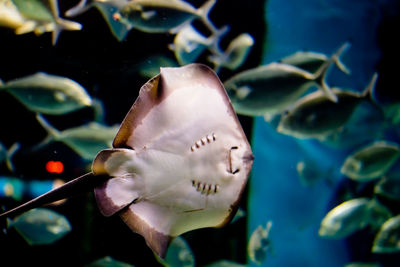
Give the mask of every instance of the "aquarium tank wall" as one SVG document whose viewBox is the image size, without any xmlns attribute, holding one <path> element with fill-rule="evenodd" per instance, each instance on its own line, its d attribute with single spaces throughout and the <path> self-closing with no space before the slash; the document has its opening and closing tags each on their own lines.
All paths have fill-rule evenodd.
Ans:
<svg viewBox="0 0 400 267">
<path fill-rule="evenodd" d="M 227 0 L 0 0 L 0 48 L 2 52 L 0 68 L 0 214 L 56 189 L 68 188 L 69 194 L 58 194 L 24 210 L 0 216 L 0 266 L 200 266 L 301 266 L 357 267 L 400 266 L 400 99 L 396 84 L 399 41 L 400 3 L 394 0 L 353 1 L 337 0 L 255 0 L 251 1 Z M 189 93 L 173 99 L 181 83 Z M 139 155 L 138 143 L 146 151 Z"/>
</svg>

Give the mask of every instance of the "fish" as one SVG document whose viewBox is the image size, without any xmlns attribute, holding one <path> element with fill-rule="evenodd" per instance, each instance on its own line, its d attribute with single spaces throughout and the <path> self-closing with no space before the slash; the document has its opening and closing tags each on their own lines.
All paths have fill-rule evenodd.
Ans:
<svg viewBox="0 0 400 267">
<path fill-rule="evenodd" d="M 374 140 L 378 140 L 383 138 L 383 134 L 385 130 L 385 124 L 386 124 L 382 110 L 375 104 L 370 101 L 361 101 L 361 103 L 356 106 L 350 117 L 344 125 L 336 130 L 317 140 L 321 143 L 332 148 L 347 149 L 358 147 Z"/>
<path fill-rule="evenodd" d="M 112 147 L 112 141 L 119 128 L 117 125 L 112 126 L 108 126 L 95 122 L 91 122 L 87 124 L 59 131 L 49 124 L 39 113 L 36 117 L 39 122 L 46 131 L 47 131 L 48 135 L 40 144 L 35 147 L 36 150 L 51 142 L 58 141 L 63 143 L 72 149 L 83 159 L 92 161 L 96 156 L 99 151 L 108 148 Z"/>
<path fill-rule="evenodd" d="M 387 220 L 382 226 L 377 234 L 374 239 L 373 244 L 371 251 L 374 253 L 398 253 L 400 250 L 400 214 Z"/>
<path fill-rule="evenodd" d="M 378 195 L 385 198 L 395 201 L 400 201 L 400 173 L 388 173 L 381 177 L 380 180 L 375 184 L 374 189 L 374 194 Z"/>
<path fill-rule="evenodd" d="M 337 97 L 331 90 L 324 80 L 330 65 L 334 59 L 340 55 L 346 47 L 343 44 L 331 57 L 331 59 L 321 66 L 317 72 L 313 74 L 291 65 L 276 62 L 239 72 L 224 82 L 224 85 L 230 97 L 236 112 L 242 115 L 253 116 L 264 116 L 267 121 L 270 121 L 273 116 L 281 113 L 285 110 L 310 88 L 315 85 L 326 94 L 331 101 L 337 102 Z"/>
<path fill-rule="evenodd" d="M 381 203 L 378 199 L 374 198 L 373 198 L 369 201 L 368 206 L 368 215 L 369 219 L 368 223 L 369 227 L 372 231 L 378 231 L 379 229 L 383 224 L 383 223 L 393 216 L 393 214 L 389 208 L 385 205 Z"/>
<path fill-rule="evenodd" d="M 21 14 L 18 10 L 14 3 L 10 0 L 0 0 L 0 26 L 14 29 L 18 30 L 19 28 L 23 27 L 23 25 L 27 23 L 27 21 Z"/>
<path fill-rule="evenodd" d="M 187 2 L 180 0 L 135 0 L 129 2 L 121 8 L 118 12 L 114 13 L 114 19 L 122 23 L 127 25 L 129 29 L 134 28 L 141 31 L 151 33 L 174 33 L 178 32 L 180 27 L 191 22 L 195 19 L 201 19 L 204 24 L 208 26 L 211 25 L 213 30 L 214 28 L 213 24 L 209 21 L 208 14 L 217 0 L 208 0 L 201 7 L 197 9 Z"/>
<path fill-rule="evenodd" d="M 356 198 L 344 202 L 337 206 L 333 209 L 328 212 L 322 221 L 318 232 L 319 236 L 326 238 L 337 239 L 341 239 L 347 237 L 356 232 L 366 227 L 369 223 L 368 206 L 370 199 L 366 198 Z"/>
<path fill-rule="evenodd" d="M 249 257 L 251 261 L 259 265 L 261 265 L 265 260 L 267 256 L 267 254 L 271 249 L 270 231 L 272 226 L 272 221 L 268 221 L 265 227 L 264 227 L 260 224 L 253 232 L 250 237 L 247 248 L 247 252 Z"/>
<path fill-rule="evenodd" d="M 209 56 L 208 60 L 214 64 L 214 70 L 218 71 L 222 67 L 226 68 L 230 70 L 235 70 L 240 67 L 244 63 L 248 56 L 254 43 L 254 38 L 250 34 L 246 33 L 242 33 L 233 39 L 229 44 L 227 48 L 223 53 L 219 53 Z"/>
<path fill-rule="evenodd" d="M 183 237 L 179 236 L 172 240 L 168 248 L 165 259 L 157 258 L 158 262 L 162 264 L 163 266 L 168 267 L 195 267 L 195 258 L 192 250 L 189 245 Z"/>
<path fill-rule="evenodd" d="M 333 170 L 334 169 L 322 169 L 320 165 L 316 162 L 314 160 L 308 159 L 303 159 L 305 160 L 300 160 L 296 165 L 296 170 L 301 183 L 304 186 L 310 186 L 314 185 L 317 181 L 324 180 L 328 182 L 329 184 L 333 184 L 333 181 L 331 181 L 331 177 Z"/>
<path fill-rule="evenodd" d="M 340 170 L 340 172 L 349 178 L 361 182 L 371 181 L 384 175 L 394 164 L 400 156 L 400 149 L 397 143 L 385 141 L 376 141 L 354 152 L 347 156 Z"/>
<path fill-rule="evenodd" d="M 329 211 L 323 219 L 318 233 L 322 237 L 334 239 L 340 239 L 345 238 L 368 226 L 371 230 L 378 229 L 388 218 L 392 217 L 391 211 L 384 205 L 375 199 L 363 198 L 355 198 L 344 202 Z"/>
<path fill-rule="evenodd" d="M 126 37 L 130 29 L 124 24 L 118 21 L 113 18 L 114 14 L 117 12 L 125 5 L 130 1 L 128 0 L 81 0 L 77 5 L 71 8 L 65 12 L 65 17 L 74 17 L 81 14 L 85 12 L 89 9 L 93 7 L 97 8 L 100 12 L 107 23 L 114 37 L 119 41 L 123 41 Z"/>
<path fill-rule="evenodd" d="M 26 212 L 18 216 L 12 220 L 8 219 L 8 227 L 14 227 L 17 231 L 26 241 L 30 245 L 38 245 L 51 244 L 55 242 L 63 237 L 70 232 L 72 228 L 68 220 L 62 215 L 56 212 L 46 208 L 37 208 Z"/>
<path fill-rule="evenodd" d="M 0 91 L 5 91 L 11 94 L 27 108 L 33 112 L 54 115 L 59 115 L 69 113 L 91 105 L 91 99 L 84 88 L 76 82 L 68 78 L 49 74 L 42 72 L 37 73 L 3 83 L 0 80 Z"/>
<path fill-rule="evenodd" d="M 5 162 L 8 169 L 9 170 L 12 172 L 15 170 L 14 165 L 12 161 L 12 158 L 17 151 L 19 150 L 20 146 L 21 145 L 17 142 L 10 146 L 8 149 L 0 142 L 0 163 Z"/>
<path fill-rule="evenodd" d="M 15 29 L 15 34 L 22 34 L 33 31 L 38 35 L 42 34 L 45 32 L 52 32 L 52 44 L 55 45 L 61 31 L 64 30 L 81 30 L 82 25 L 76 22 L 64 19 L 59 16 L 58 1 L 56 0 L 12 0 L 13 7 L 10 2 L 6 1 L 7 10 L 6 13 L 9 16 L 5 24 L 10 27 Z"/>
<path fill-rule="evenodd" d="M 355 92 L 350 90 L 343 90 L 336 88 L 332 88 L 332 92 L 336 95 L 338 102 L 333 102 L 321 91 L 316 91 L 305 96 L 296 101 L 291 107 L 282 114 L 277 130 L 280 133 L 303 139 L 310 138 L 323 139 L 328 135 L 344 126 L 351 116 L 356 107 L 363 101 L 369 101 L 377 80 L 378 75 L 375 73 L 368 85 L 362 93 Z"/>
<path fill-rule="evenodd" d="M 104 216 L 118 214 L 133 231 L 143 236 L 147 244 L 159 257 L 164 258 L 170 241 L 175 237 L 192 230 L 208 227 L 223 227 L 233 218 L 251 170 L 254 158 L 248 141 L 230 102 L 223 85 L 214 71 L 203 64 L 191 64 L 177 68 L 161 68 L 160 73 L 142 86 L 137 99 L 123 121 L 113 143 L 113 148 L 100 151 L 92 163 L 92 171 L 68 182 L 62 186 L 4 213 L 0 214 L 0 218 L 13 215 L 71 195 L 81 193 L 94 188 L 95 195 L 99 209 Z"/>
<path fill-rule="evenodd" d="M 216 47 L 218 47 L 218 43 L 221 37 L 226 34 L 230 27 L 225 26 L 218 30 L 214 33 L 207 37 L 200 33 L 190 24 L 186 24 L 186 25 L 182 27 L 176 35 L 175 35 L 173 43 L 169 45 L 169 49 L 173 51 L 177 60 L 180 65 L 184 65 L 194 63 L 201 54 L 208 49 L 215 51 Z"/>
<path fill-rule="evenodd" d="M 107 256 L 102 258 L 101 258 L 87 265 L 84 266 L 89 267 L 134 267 L 133 265 L 123 262 L 116 260 L 113 258 L 109 256 Z"/>
<path fill-rule="evenodd" d="M 298 67 L 311 73 L 315 73 L 321 66 L 329 60 L 328 56 L 322 53 L 309 51 L 299 51 L 295 53 L 287 56 L 279 60 L 280 64 L 281 63 L 292 65 Z M 349 69 L 341 60 L 339 56 L 334 59 L 334 61 L 336 66 L 343 72 L 348 75 L 352 74 Z M 345 49 L 348 50 L 350 46 L 350 43 L 345 43 L 346 47 Z"/>
</svg>

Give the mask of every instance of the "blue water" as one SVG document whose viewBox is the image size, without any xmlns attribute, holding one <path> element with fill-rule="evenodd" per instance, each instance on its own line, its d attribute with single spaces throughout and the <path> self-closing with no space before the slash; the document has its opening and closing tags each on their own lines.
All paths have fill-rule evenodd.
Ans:
<svg viewBox="0 0 400 267">
<path fill-rule="evenodd" d="M 345 150 L 329 148 L 315 141 L 303 141 L 279 134 L 262 118 L 256 118 L 254 124 L 252 144 L 255 160 L 249 188 L 249 212 L 248 235 L 259 225 L 271 220 L 273 224 L 270 234 L 272 248 L 262 266 L 318 266 L 331 267 L 342 266 L 351 260 L 345 242 L 323 239 L 318 236 L 318 231 L 321 220 L 331 207 L 337 184 L 343 179 L 338 172 L 346 154 Z M 382 1 L 358 1 L 290 0 L 269 0 L 266 6 L 267 40 L 264 46 L 263 64 L 269 63 L 300 50 L 308 50 L 330 54 L 344 42 L 350 40 L 352 45 L 342 58 L 344 63 L 351 69 L 352 73 L 349 77 L 333 69 L 327 80 L 330 85 L 363 90 L 375 69 L 381 54 L 377 42 L 377 31 L 381 16 L 381 8 L 386 4 Z M 306 158 L 315 160 L 321 168 L 327 170 L 332 167 L 336 170 L 332 175 L 333 184 L 318 180 L 311 188 L 301 184 L 296 171 L 297 162 Z"/>
</svg>

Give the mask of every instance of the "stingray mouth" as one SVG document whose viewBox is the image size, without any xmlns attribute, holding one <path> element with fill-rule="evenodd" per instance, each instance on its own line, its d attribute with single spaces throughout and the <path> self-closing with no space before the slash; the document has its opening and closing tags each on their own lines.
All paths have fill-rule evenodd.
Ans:
<svg viewBox="0 0 400 267">
<path fill-rule="evenodd" d="M 234 155 L 238 153 L 233 153 L 239 149 L 238 146 L 232 146 L 228 151 L 227 160 L 228 158 L 227 167 L 227 172 L 231 173 L 232 174 L 236 174 L 240 172 L 240 167 L 236 167 L 237 163 L 237 157 Z"/>
</svg>

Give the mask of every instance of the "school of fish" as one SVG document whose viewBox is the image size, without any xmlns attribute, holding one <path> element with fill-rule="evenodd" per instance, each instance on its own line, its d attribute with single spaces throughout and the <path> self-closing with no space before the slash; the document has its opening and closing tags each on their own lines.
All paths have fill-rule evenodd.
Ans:
<svg viewBox="0 0 400 267">
<path fill-rule="evenodd" d="M 400 199 L 400 172 L 396 168 L 400 154 L 400 144 L 385 136 L 385 130 L 400 124 L 400 103 L 382 104 L 375 98 L 379 73 L 372 73 L 364 88 L 349 88 L 331 87 L 326 81 L 333 66 L 346 75 L 351 75 L 351 70 L 341 61 L 342 54 L 351 52 L 350 42 L 337 43 L 337 49 L 329 54 L 312 51 L 298 51 L 275 62 L 237 72 L 222 82 L 234 110 L 239 115 L 253 117 L 261 116 L 279 133 L 299 139 L 311 139 L 327 146 L 351 150 L 338 170 L 342 176 L 360 185 L 372 185 L 373 194 L 369 197 L 354 195 L 346 196 L 342 203 L 332 208 L 321 221 L 318 233 L 321 238 L 344 239 L 367 229 L 374 236 L 370 249 L 372 253 L 400 253 L 400 214 L 385 205 L 386 200 L 398 203 Z M 108 216 L 132 204 L 131 208 L 119 215 L 134 230 L 144 236 L 148 244 L 156 253 L 158 262 L 165 266 L 195 266 L 195 258 L 189 244 L 179 233 L 203 227 L 222 225 L 234 215 L 232 208 L 216 219 L 196 225 L 198 218 L 180 217 L 158 207 L 150 207 L 144 204 L 136 210 L 134 204 L 147 197 L 134 192 L 130 197 L 115 197 L 112 191 L 126 183 L 131 187 L 125 192 L 140 186 L 129 180 L 131 173 L 119 174 L 129 168 L 150 172 L 150 167 L 142 167 L 125 160 L 135 152 L 126 150 L 132 143 L 137 145 L 126 132 L 133 124 L 129 121 L 113 126 L 94 120 L 82 125 L 61 130 L 55 128 L 45 116 L 62 116 L 85 108 L 96 109 L 95 102 L 85 88 L 71 78 L 40 72 L 8 81 L 0 80 L 0 94 L 10 94 L 35 115 L 38 123 L 49 135 L 32 149 L 39 150 L 53 142 L 60 142 L 71 149 L 86 162 L 93 161 L 93 172 L 117 177 L 95 189 L 101 211 Z M 208 17 L 217 0 L 207 0 L 198 8 L 182 0 L 83 0 L 63 14 L 69 19 L 59 17 L 58 0 L 31 0 L 28 5 L 22 0 L 0 0 L 0 27 L 10 28 L 18 35 L 32 32 L 38 35 L 50 32 L 55 46 L 61 31 L 79 31 L 85 26 L 70 19 L 94 7 L 100 12 L 114 37 L 121 43 L 133 29 L 150 34 L 174 34 L 173 42 L 167 45 L 177 61 L 169 61 L 161 55 L 151 59 L 151 64 L 141 63 L 138 72 L 149 78 L 158 75 L 160 67 L 177 67 L 195 63 L 203 54 L 216 73 L 223 69 L 235 71 L 245 63 L 256 41 L 249 33 L 241 33 L 228 43 L 225 50 L 220 48 L 220 42 L 229 31 L 229 25 L 217 28 Z M 15 228 L 30 245 L 54 243 L 72 230 L 67 218 L 49 209 L 37 208 L 8 220 L 7 229 Z M 165 220 L 173 217 L 175 222 L 181 220 L 194 226 L 176 226 L 172 242 L 169 235 L 159 251 L 156 242 L 164 242 L 164 237 L 150 237 L 129 223 L 148 218 L 147 209 L 162 215 Z M 251 262 L 261 265 L 273 254 L 272 220 L 253 229 L 247 244 L 247 254 Z M 12 175 L 2 175 L 0 179 L 0 197 L 21 200 L 26 193 L 32 198 L 40 196 L 31 188 L 40 186 L 37 180 L 27 183 Z M 306 159 L 298 162 L 296 169 L 303 186 L 310 186 L 322 180 L 334 183 L 329 178 L 334 169 L 322 170 L 314 163 Z M 190 187 L 203 197 L 208 197 L 203 207 L 188 204 L 181 212 L 190 214 L 213 207 L 221 208 L 215 203 L 208 202 L 220 189 L 219 185 L 192 179 Z M 13 156 L 26 148 L 17 143 L 6 146 L 0 142 L 0 164 L 5 165 L 11 174 L 15 172 Z M 248 148 L 245 139 L 236 137 L 241 146 L 232 146 L 228 152 L 230 164 L 228 171 L 232 176 L 241 169 L 233 169 L 237 159 L 233 152 Z M 188 150 L 192 152 L 203 149 L 218 138 L 214 133 L 200 137 Z M 92 263 L 111 264 L 115 266 L 131 266 L 107 256 Z M 158 230 L 153 234 L 162 235 L 163 225 L 151 217 L 149 225 Z M 221 260 L 206 266 L 244 266 L 227 260 Z M 177 192 L 167 193 L 160 191 L 162 202 L 177 196 Z M 138 108 L 140 100 L 129 114 L 146 117 Z M 208 34 L 199 31 L 193 22 L 199 22 L 207 28 Z M 148 89 L 159 81 L 154 78 L 142 88 Z M 45 181 L 47 190 L 55 188 L 54 181 Z M 247 151 L 243 157 L 252 162 L 251 153 Z M 243 190 L 244 182 L 235 187 L 236 192 Z M 148 134 L 149 129 L 139 130 L 139 136 Z M 220 200 L 233 205 L 225 194 Z M 171 201 L 170 207 L 175 208 L 181 204 Z M 246 172 L 245 180 L 252 165 L 248 163 Z M 358 266 L 359 263 L 350 263 L 345 266 Z M 146 159 L 152 159 L 153 154 L 146 154 Z M 161 185 L 152 181 L 151 187 Z M 237 125 L 235 119 L 229 126 Z M 214 216 L 221 211 L 212 211 Z M 173 147 L 177 144 L 165 142 Z M 373 117 L 369 124 L 364 122 Z M 218 115 L 225 119 L 230 116 Z"/>
</svg>

